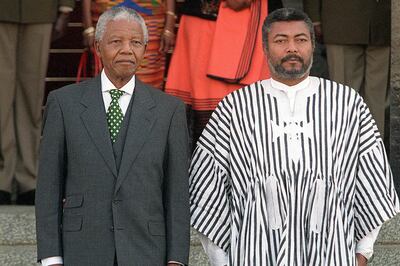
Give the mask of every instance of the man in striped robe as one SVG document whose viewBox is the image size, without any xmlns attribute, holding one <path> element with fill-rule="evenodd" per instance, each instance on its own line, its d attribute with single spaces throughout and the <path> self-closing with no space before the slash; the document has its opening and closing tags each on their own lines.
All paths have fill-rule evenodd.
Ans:
<svg viewBox="0 0 400 266">
<path fill-rule="evenodd" d="M 273 78 L 260 81 L 232 93 L 222 100 L 212 116 L 198 143 L 192 159 L 190 183 L 191 224 L 200 234 L 204 248 L 208 254 L 212 265 L 287 265 L 366 265 L 381 225 L 399 212 L 399 200 L 395 191 L 391 172 L 379 132 L 368 108 L 361 97 L 353 89 L 332 81 L 309 76 L 314 44 L 314 33 L 311 21 L 303 12 L 292 9 L 280 9 L 270 14 L 264 22 L 263 31 L 263 44 Z"/>
</svg>

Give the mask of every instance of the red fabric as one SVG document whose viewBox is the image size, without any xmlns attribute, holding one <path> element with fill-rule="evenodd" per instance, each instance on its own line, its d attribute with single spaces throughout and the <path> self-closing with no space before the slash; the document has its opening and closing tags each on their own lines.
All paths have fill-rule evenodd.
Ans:
<svg viewBox="0 0 400 266">
<path fill-rule="evenodd" d="M 76 83 L 78 83 L 83 79 L 90 77 L 93 77 L 99 74 L 102 68 L 102 64 L 100 59 L 94 50 L 94 48 L 89 49 L 91 50 L 86 50 L 82 53 L 78 67 L 76 79 Z M 93 61 L 93 65 L 92 66 L 88 64 L 89 56 L 91 57 Z"/>
<path fill-rule="evenodd" d="M 165 91 L 170 94 L 179 97 L 187 104 L 192 105 L 193 110 L 213 110 L 222 98 L 231 92 L 241 87 L 239 84 L 230 84 L 206 77 L 206 72 L 209 60 L 212 38 L 215 28 L 215 21 L 206 20 L 195 17 L 183 15 L 181 19 L 177 37 L 177 41 L 170 65 Z"/>
<path fill-rule="evenodd" d="M 241 81 L 242 84 L 232 84 L 211 78 L 207 77 L 208 71 L 210 68 L 210 57 L 212 53 L 213 45 L 213 39 L 220 37 L 214 35 L 216 28 L 216 22 L 191 16 L 183 15 L 180 22 L 175 49 L 170 64 L 165 91 L 170 94 L 179 97 L 187 104 L 191 105 L 192 109 L 198 111 L 205 111 L 214 110 L 218 103 L 228 94 L 246 84 L 250 84 L 258 80 L 269 78 L 268 66 L 262 49 L 261 26 L 266 14 L 266 8 L 264 6 L 265 12 L 261 15 L 255 43 L 255 48 L 252 52 L 250 68 L 246 76 Z M 222 53 L 226 48 L 231 51 L 226 55 L 233 56 L 240 56 L 233 51 L 238 48 L 232 46 L 237 46 L 236 39 L 226 39 L 228 43 L 224 46 L 219 46 Z M 219 65 L 223 67 L 222 71 L 226 68 L 231 69 L 230 62 L 220 59 Z M 239 18 L 234 20 L 234 27 L 242 24 Z M 265 6 L 267 1 L 262 1 Z"/>
<path fill-rule="evenodd" d="M 260 78 L 267 78 L 269 75 L 267 65 L 263 55 L 262 41 L 261 34 L 262 24 L 267 14 L 267 7 L 266 1 L 257 0 L 252 3 L 251 7 L 238 12 L 221 5 L 216 23 L 216 28 L 213 40 L 210 59 L 207 74 L 213 77 L 223 79 L 228 82 L 244 84 L 249 84 Z"/>
</svg>

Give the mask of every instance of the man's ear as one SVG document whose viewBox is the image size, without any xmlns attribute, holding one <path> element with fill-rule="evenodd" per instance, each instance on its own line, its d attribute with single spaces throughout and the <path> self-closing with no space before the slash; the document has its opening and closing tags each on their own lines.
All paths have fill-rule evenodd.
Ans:
<svg viewBox="0 0 400 266">
<path fill-rule="evenodd" d="M 99 58 L 101 58 L 101 53 L 100 42 L 96 40 L 95 39 L 94 46 L 95 50 L 97 55 L 98 55 Z"/>
<path fill-rule="evenodd" d="M 264 55 L 268 57 L 269 53 L 268 51 L 268 47 L 264 45 L 263 44 L 263 49 Z"/>
</svg>

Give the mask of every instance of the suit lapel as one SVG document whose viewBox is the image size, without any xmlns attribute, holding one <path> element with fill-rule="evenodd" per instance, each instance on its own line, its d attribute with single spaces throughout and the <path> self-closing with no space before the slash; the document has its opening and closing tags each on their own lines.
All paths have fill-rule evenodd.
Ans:
<svg viewBox="0 0 400 266">
<path fill-rule="evenodd" d="M 150 134 L 151 129 L 156 119 L 153 113 L 152 109 L 155 105 L 155 104 L 147 87 L 136 78 L 135 95 L 129 122 L 122 156 L 121 163 L 115 188 L 115 193 L 117 192 L 123 181 L 126 177 L 132 165 Z"/>
<path fill-rule="evenodd" d="M 81 118 L 92 140 L 97 148 L 99 152 L 102 156 L 106 164 L 110 169 L 114 176 L 117 177 L 117 171 L 113 151 L 109 133 L 103 99 L 101 91 L 101 80 L 99 76 L 87 83 L 87 87 L 85 92 L 82 97 L 81 104 L 87 108 L 81 113 Z"/>
</svg>

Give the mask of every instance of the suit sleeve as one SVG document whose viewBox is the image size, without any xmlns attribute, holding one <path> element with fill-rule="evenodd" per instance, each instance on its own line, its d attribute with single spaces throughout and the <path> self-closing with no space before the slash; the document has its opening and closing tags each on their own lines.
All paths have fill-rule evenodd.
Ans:
<svg viewBox="0 0 400 266">
<path fill-rule="evenodd" d="M 188 133 L 185 108 L 184 104 L 180 102 L 173 115 L 170 125 L 168 136 L 168 143 L 165 168 L 164 195 L 164 206 L 166 214 L 167 248 L 167 261 L 175 261 L 188 264 L 189 247 L 190 243 L 189 208 L 188 169 L 189 154 Z"/>
<path fill-rule="evenodd" d="M 62 195 L 66 164 L 65 138 L 63 118 L 60 106 L 56 97 L 54 94 L 50 94 L 48 98 L 44 119 L 43 135 L 40 147 L 39 162 L 39 169 L 36 194 L 36 221 L 38 261 L 44 258 L 56 256 L 62 256 L 62 241 L 61 232 L 62 206 Z"/>
</svg>

